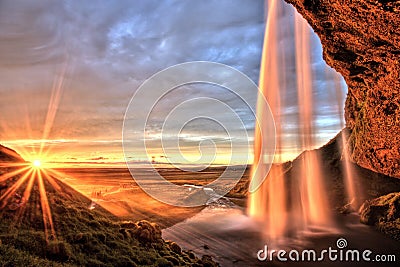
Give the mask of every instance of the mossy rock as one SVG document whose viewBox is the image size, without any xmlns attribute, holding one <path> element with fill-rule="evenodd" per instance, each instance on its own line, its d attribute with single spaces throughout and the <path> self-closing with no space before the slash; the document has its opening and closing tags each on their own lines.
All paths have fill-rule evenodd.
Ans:
<svg viewBox="0 0 400 267">
<path fill-rule="evenodd" d="M 365 224 L 370 225 L 374 225 L 380 222 L 385 222 L 394 221 L 400 218 L 400 192 L 392 193 L 370 200 L 365 201 L 363 205 L 361 206 L 360 211 L 360 221 Z"/>
</svg>

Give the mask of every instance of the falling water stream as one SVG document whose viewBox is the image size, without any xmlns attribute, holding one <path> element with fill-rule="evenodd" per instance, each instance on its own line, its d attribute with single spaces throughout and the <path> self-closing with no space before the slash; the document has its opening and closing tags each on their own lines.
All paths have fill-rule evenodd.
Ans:
<svg viewBox="0 0 400 267">
<path fill-rule="evenodd" d="M 344 187 L 346 192 L 348 205 L 350 209 L 357 210 L 362 204 L 362 199 L 364 199 L 363 189 L 361 184 L 356 184 L 357 179 L 354 174 L 354 167 L 351 163 L 349 150 L 348 145 L 348 141 L 349 139 L 347 131 L 343 130 L 341 133 L 341 138 L 342 163 L 344 179 Z M 341 120 L 340 121 L 341 128 L 343 129 L 345 125 L 343 112 L 344 108 L 342 104 L 342 101 L 344 98 L 341 88 L 341 83 L 337 76 L 334 77 L 335 89 L 336 96 L 338 109 Z"/>
<path fill-rule="evenodd" d="M 268 9 L 259 81 L 259 98 L 263 97 L 267 100 L 275 120 L 276 132 L 276 152 L 273 165 L 265 180 L 255 192 L 250 194 L 248 199 L 247 216 L 244 208 L 237 206 L 224 197 L 218 202 L 211 203 L 203 210 L 193 217 L 164 230 L 163 237 L 176 242 L 200 256 L 206 254 L 211 255 L 223 266 L 282 266 L 284 262 L 260 262 L 257 258 L 257 252 L 267 244 L 271 249 L 308 248 L 323 249 L 334 245 L 339 237 L 346 238 L 353 248 L 370 249 L 376 252 L 398 251 L 398 243 L 381 235 L 365 225 L 360 225 L 358 216 L 354 213 L 347 216 L 334 215 L 327 199 L 327 191 L 318 154 L 310 150 L 315 149 L 318 143 L 315 139 L 318 134 L 315 115 L 315 87 L 312 68 L 310 39 L 312 30 L 305 20 L 290 7 L 280 0 L 268 0 Z M 260 125 L 255 126 L 254 147 L 254 167 L 251 174 L 256 181 L 260 181 L 265 177 L 257 177 L 269 168 L 263 162 L 267 152 L 263 150 L 262 142 L 267 142 L 261 134 L 264 121 L 259 119 Z M 354 201 L 354 207 L 358 207 L 355 198 L 359 193 L 355 184 L 346 143 L 347 138 L 343 138 L 341 144 L 344 175 L 344 185 L 349 202 Z M 294 122 L 287 120 L 288 115 L 282 115 L 289 102 L 294 100 L 298 110 L 296 116 L 297 132 L 291 134 L 297 137 L 296 148 L 287 137 L 287 125 Z M 337 112 L 340 116 L 340 126 L 344 128 L 342 83 L 334 73 L 332 89 L 337 100 Z M 292 147 L 291 155 L 302 152 L 297 159 L 300 167 L 289 176 L 288 171 L 292 165 L 288 164 L 283 156 L 287 147 Z M 319 262 L 317 266 L 338 266 L 336 261 Z M 257 117 L 264 110 L 263 101 L 257 101 Z M 295 55 L 286 55 L 284 49 L 289 46 L 294 46 Z M 295 68 L 295 76 L 286 77 L 286 70 Z M 342 266 L 358 266 L 358 262 L 347 262 Z M 282 19 L 290 9 L 290 20 Z M 311 262 L 305 262 L 295 266 L 309 266 Z M 293 39 L 293 31 L 295 41 L 290 44 L 284 43 Z M 291 38 L 281 38 L 289 33 Z M 294 21 L 293 25 L 288 25 L 288 21 Z M 342 130 L 342 138 L 347 134 Z M 292 96 L 288 101 L 288 95 Z"/>
<path fill-rule="evenodd" d="M 314 138 L 313 98 L 312 72 L 310 58 L 310 37 L 311 29 L 305 20 L 296 12 L 295 19 L 296 62 L 298 100 L 300 124 L 301 150 L 311 150 L 314 143 Z M 320 168 L 321 162 L 316 153 L 305 153 L 302 159 L 302 166 L 300 176 L 301 184 L 300 190 L 302 209 L 301 215 L 305 223 L 304 225 L 315 224 L 329 227 L 332 221 L 329 215 L 330 209 L 328 204 L 326 190 Z"/>
<path fill-rule="evenodd" d="M 281 95 L 285 88 L 280 86 L 279 78 L 280 62 L 278 58 L 280 50 L 277 40 L 277 26 L 279 12 L 278 1 L 269 1 L 269 2 L 263 50 L 260 73 L 259 88 L 262 89 L 261 93 L 268 102 L 275 121 L 277 139 L 276 140 L 277 148 L 281 148 L 281 130 L 282 128 L 279 113 L 282 104 Z M 273 167 L 270 171 L 269 176 L 261 186 L 255 193 L 250 195 L 249 202 L 249 215 L 257 220 L 265 222 L 265 231 L 269 233 L 273 237 L 279 236 L 286 230 L 286 191 L 284 190 L 283 171 L 280 165 Z M 262 169 L 262 158 L 265 152 L 262 149 L 263 136 L 259 132 L 259 128 L 255 127 L 254 152 L 254 164 L 260 165 Z M 259 105 L 265 105 L 265 101 L 257 101 L 257 112 L 265 108 Z M 254 177 L 264 172 L 256 172 L 254 167 L 251 176 Z M 258 118 L 262 115 L 258 113 Z M 277 154 L 277 158 L 281 154 Z"/>
<path fill-rule="evenodd" d="M 279 48 L 286 45 L 281 43 L 279 36 L 282 26 L 279 22 L 282 7 L 281 0 L 268 0 L 268 15 L 266 26 L 259 82 L 260 93 L 267 99 L 275 119 L 278 152 L 274 160 L 275 164 L 260 189 L 250 195 L 248 211 L 249 215 L 263 224 L 265 233 L 273 239 L 278 239 L 290 233 L 295 234 L 313 227 L 333 227 L 333 221 L 330 217 L 330 209 L 323 177 L 320 168 L 321 164 L 317 154 L 307 151 L 313 149 L 316 142 L 315 137 L 314 115 L 313 82 L 310 49 L 311 28 L 303 18 L 296 12 L 294 21 L 296 82 L 298 110 L 299 147 L 301 151 L 306 151 L 299 158 L 301 165 L 300 171 L 296 174 L 295 181 L 286 182 L 285 173 L 280 153 L 286 141 L 282 136 L 285 123 L 282 109 L 284 105 L 283 101 L 285 92 L 295 88 L 285 88 L 285 84 L 281 82 L 284 69 L 284 61 L 279 59 L 282 52 Z M 264 153 L 258 148 L 262 147 L 262 142 L 266 142 L 256 131 L 254 143 L 255 163 L 259 163 Z M 254 171 L 252 177 L 260 180 L 259 173 Z M 257 105 L 257 110 L 263 108 Z"/>
</svg>

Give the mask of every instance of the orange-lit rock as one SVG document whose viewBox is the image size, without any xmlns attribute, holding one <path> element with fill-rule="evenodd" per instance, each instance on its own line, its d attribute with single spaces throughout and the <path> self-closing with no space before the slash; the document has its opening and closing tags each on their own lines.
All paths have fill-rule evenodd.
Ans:
<svg viewBox="0 0 400 267">
<path fill-rule="evenodd" d="M 292 4 L 304 16 L 321 39 L 325 62 L 342 74 L 349 88 L 349 92 L 346 101 L 345 114 L 346 124 L 352 130 L 350 151 L 352 160 L 361 166 L 388 175 L 400 178 L 400 35 L 400 2 L 383 0 L 373 1 L 321 0 L 284 0 Z"/>
</svg>

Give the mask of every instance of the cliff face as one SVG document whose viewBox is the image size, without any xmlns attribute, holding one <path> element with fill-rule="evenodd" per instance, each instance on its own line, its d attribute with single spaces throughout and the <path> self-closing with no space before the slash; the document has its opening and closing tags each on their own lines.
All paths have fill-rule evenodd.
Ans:
<svg viewBox="0 0 400 267">
<path fill-rule="evenodd" d="M 295 6 L 319 36 L 322 43 L 324 60 L 332 67 L 342 74 L 348 86 L 348 92 L 345 109 L 345 117 L 347 126 L 352 132 L 349 142 L 349 148 L 354 162 L 363 167 L 388 175 L 400 178 L 400 44 L 400 1 L 386 0 L 369 1 L 328 0 L 284 0 Z"/>
</svg>

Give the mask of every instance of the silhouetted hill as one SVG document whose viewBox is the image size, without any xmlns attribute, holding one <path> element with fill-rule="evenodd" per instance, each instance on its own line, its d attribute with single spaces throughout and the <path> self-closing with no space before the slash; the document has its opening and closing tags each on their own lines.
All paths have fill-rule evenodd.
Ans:
<svg viewBox="0 0 400 267">
<path fill-rule="evenodd" d="M 302 157 L 304 156 L 304 153 L 317 153 L 321 160 L 321 172 L 327 187 L 327 193 L 330 197 L 334 207 L 342 206 L 352 200 L 346 199 L 344 183 L 345 172 L 344 163 L 343 144 L 342 137 L 346 139 L 344 143 L 346 143 L 349 137 L 349 131 L 346 127 L 325 145 L 318 149 L 304 152 L 292 162 L 292 167 L 289 172 L 292 175 L 298 175 Z M 351 178 L 354 182 L 356 190 L 356 199 L 354 200 L 359 206 L 366 200 L 374 198 L 397 191 L 400 191 L 400 179 L 372 171 L 362 167 L 350 161 L 348 167 L 351 171 Z"/>
<path fill-rule="evenodd" d="M 0 145 L 0 162 L 25 162 L 25 160 L 15 151 L 11 149 L 4 146 Z"/>
<path fill-rule="evenodd" d="M 325 145 L 317 149 L 301 153 L 297 158 L 290 162 L 283 163 L 287 191 L 290 188 L 296 188 L 296 183 L 301 172 L 302 161 L 306 153 L 316 153 L 320 159 L 322 177 L 326 184 L 326 193 L 329 197 L 332 208 L 340 209 L 352 200 L 347 199 L 344 183 L 345 172 L 344 167 L 344 163 L 342 135 L 343 131 L 347 141 L 348 136 L 348 129 L 344 129 Z M 352 171 L 351 175 L 358 193 L 354 201 L 360 205 L 366 200 L 371 199 L 394 192 L 400 191 L 400 179 L 381 174 L 361 167 L 354 163 L 349 162 L 349 167 Z M 243 198 L 247 196 L 247 192 L 250 175 L 250 170 L 247 170 L 240 182 L 231 191 L 228 196 L 236 198 Z M 239 203 L 245 206 L 245 202 L 235 201 Z M 278 166 L 274 164 L 273 168 Z"/>
</svg>

